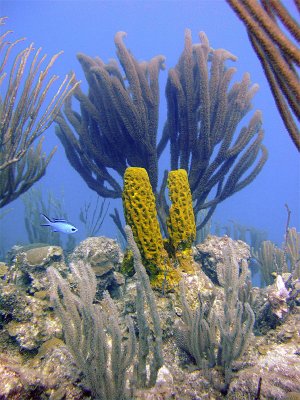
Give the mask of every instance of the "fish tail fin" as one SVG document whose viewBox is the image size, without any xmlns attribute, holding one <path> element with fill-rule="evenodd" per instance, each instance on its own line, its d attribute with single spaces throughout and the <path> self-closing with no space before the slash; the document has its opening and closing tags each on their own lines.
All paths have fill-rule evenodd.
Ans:
<svg viewBox="0 0 300 400">
<path fill-rule="evenodd" d="M 45 218 L 48 223 L 48 224 L 42 225 L 40 226 L 49 226 L 49 222 L 50 223 L 52 223 L 51 219 L 44 214 L 42 212 L 41 215 Z"/>
</svg>

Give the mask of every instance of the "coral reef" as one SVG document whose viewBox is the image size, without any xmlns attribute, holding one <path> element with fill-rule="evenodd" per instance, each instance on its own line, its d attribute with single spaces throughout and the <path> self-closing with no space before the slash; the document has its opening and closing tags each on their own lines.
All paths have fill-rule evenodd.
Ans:
<svg viewBox="0 0 300 400">
<path fill-rule="evenodd" d="M 72 260 L 73 265 L 87 265 L 88 271 L 92 265 L 98 273 L 93 284 L 90 278 L 85 280 L 84 292 L 65 262 L 61 248 L 53 246 L 15 250 L 9 261 L 5 274 L 0 277 L 0 366 L 1 378 L 0 397 L 4 399 L 61 398 L 68 400 L 91 398 L 91 391 L 87 386 L 75 357 L 65 344 L 66 339 L 59 319 L 51 306 L 49 295 L 49 283 L 46 270 L 49 266 L 61 275 L 61 280 L 71 289 L 73 302 L 68 302 L 67 307 L 77 307 L 80 293 L 90 297 L 95 294 L 96 300 L 91 306 L 108 311 L 108 318 L 114 319 L 118 315 L 122 346 L 128 344 L 128 331 L 124 328 L 129 315 L 133 321 L 138 347 L 145 350 L 136 353 L 135 364 L 140 356 L 140 387 L 136 388 L 131 398 L 140 399 L 174 399 L 178 400 L 222 398 L 224 391 L 225 369 L 205 364 L 199 367 L 191 355 L 177 346 L 175 338 L 177 326 L 181 327 L 184 310 L 180 294 L 176 292 L 162 293 L 151 289 L 145 270 L 138 272 L 142 265 L 142 260 L 131 235 L 129 239 L 135 258 L 135 274 L 118 284 L 117 279 L 112 279 L 110 285 L 103 284 L 109 276 L 118 275 L 123 255 L 116 242 L 106 238 L 88 238 L 75 249 Z M 255 398 L 261 377 L 261 399 L 281 400 L 290 398 L 300 390 L 299 349 L 299 316 L 300 298 L 299 283 L 290 273 L 282 274 L 282 283 L 264 288 L 252 288 L 248 286 L 238 290 L 239 301 L 250 303 L 259 325 L 253 330 L 258 336 L 248 335 L 249 345 L 238 359 L 232 360 L 230 381 L 226 389 L 228 399 Z M 234 241 L 226 236 L 222 238 L 211 236 L 202 244 L 192 248 L 196 267 L 194 273 L 181 273 L 185 290 L 185 299 L 193 317 L 199 306 L 199 293 L 201 299 L 203 319 L 207 317 L 213 303 L 217 317 L 215 341 L 219 341 L 221 337 L 219 325 L 224 317 L 224 305 L 231 304 L 237 292 L 225 289 L 223 280 L 229 264 L 233 266 L 239 277 L 244 276 L 245 265 L 240 261 L 249 257 L 249 247 L 241 241 Z M 279 317 L 267 293 L 284 290 L 283 283 L 288 293 L 285 299 L 285 311 Z M 149 369 L 154 356 L 153 350 L 163 358 L 163 366 L 160 362 L 154 364 L 154 386 L 148 387 L 150 374 L 145 378 L 144 359 Z M 78 346 L 82 346 L 95 335 L 91 332 Z M 107 299 L 104 292 L 99 287 L 109 289 L 111 297 Z M 148 340 L 139 345 L 143 333 L 148 334 Z M 57 301 L 63 301 L 63 287 Z M 134 387 L 139 380 L 135 379 L 131 383 Z M 232 319 L 233 326 L 239 319 Z M 84 275 L 92 273 L 83 270 Z M 231 277 L 230 286 L 235 281 Z M 148 354 L 146 343 L 150 345 Z"/>
</svg>

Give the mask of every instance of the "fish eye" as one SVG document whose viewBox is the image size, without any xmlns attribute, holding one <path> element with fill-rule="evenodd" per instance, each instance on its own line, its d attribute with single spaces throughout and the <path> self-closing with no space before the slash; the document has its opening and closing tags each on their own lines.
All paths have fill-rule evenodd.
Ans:
<svg viewBox="0 0 300 400">
<path fill-rule="evenodd" d="M 76 232 L 76 228 L 75 228 L 70 229 L 74 232 L 75 230 Z"/>
</svg>

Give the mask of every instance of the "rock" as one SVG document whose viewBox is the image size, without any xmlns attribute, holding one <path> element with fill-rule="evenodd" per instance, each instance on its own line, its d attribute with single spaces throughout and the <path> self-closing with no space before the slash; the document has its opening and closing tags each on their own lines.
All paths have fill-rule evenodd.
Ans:
<svg viewBox="0 0 300 400">
<path fill-rule="evenodd" d="M 116 297 L 120 296 L 120 287 L 124 285 L 125 280 L 121 278 L 118 272 L 120 269 L 123 255 L 117 242 L 112 239 L 104 237 L 89 237 L 79 244 L 71 255 L 70 257 L 70 261 L 76 263 L 77 260 L 82 260 L 92 267 L 97 277 L 98 283 L 97 297 L 102 297 L 104 291 L 108 290 L 112 297 Z"/>
<path fill-rule="evenodd" d="M 22 247 L 13 259 L 13 264 L 10 268 L 10 275 L 15 283 L 23 288 L 28 293 L 32 294 L 38 291 L 43 291 L 48 290 L 49 284 L 46 272 L 47 268 L 51 265 L 55 267 L 61 274 L 66 274 L 67 270 L 67 267 L 64 261 L 63 249 L 58 246 L 44 246 L 40 247 L 30 248 L 26 250 Z"/>
<path fill-rule="evenodd" d="M 59 247 L 55 246 L 42 246 L 28 249 L 20 248 L 13 258 L 14 262 L 9 268 L 5 280 L 0 280 L 0 315 L 9 336 L 15 340 L 22 351 L 27 350 L 36 350 L 45 341 L 56 335 L 61 336 L 61 326 L 59 320 L 50 309 L 50 305 L 48 293 L 49 283 L 46 271 L 51 264 L 61 273 L 65 275 L 68 269 L 64 262 L 63 250 Z"/>
<path fill-rule="evenodd" d="M 23 363 L 21 357 L 9 355 L 2 353 L 0 356 L 0 374 L 1 378 L 0 393 L 0 398 L 13 400 L 41 398 L 46 387 L 41 382 L 38 371 L 30 370 L 22 365 Z"/>
<path fill-rule="evenodd" d="M 89 398 L 89 393 L 85 390 L 79 387 L 76 382 L 79 378 L 79 372 L 74 363 L 70 354 L 64 345 L 59 345 L 55 346 L 48 346 L 48 350 L 43 352 L 42 356 L 39 354 L 29 361 L 24 362 L 21 356 L 2 352 L 0 356 L 0 374 L 1 378 L 0 391 L 0 398 L 4 400 L 37 399 L 49 398 L 53 400 L 79 400 Z"/>
<path fill-rule="evenodd" d="M 19 290 L 17 286 L 11 284 L 0 287 L 0 298 L 1 314 L 5 313 L 7 319 L 11 320 L 4 326 L 10 336 L 17 342 L 21 350 L 36 350 L 45 341 L 54 336 L 61 336 L 61 325 L 57 318 L 53 314 L 53 312 L 49 312 L 49 300 L 42 300 Z"/>
<path fill-rule="evenodd" d="M 299 357 L 296 353 L 296 348 L 294 344 L 289 343 L 273 346 L 269 346 L 269 350 L 265 354 L 261 354 L 254 366 L 241 371 L 238 374 L 232 381 L 227 398 L 232 400 L 237 398 L 236 393 L 240 395 L 244 393 L 244 397 L 239 398 L 247 398 L 246 396 L 250 394 L 255 398 L 259 378 L 262 377 L 261 394 L 261 398 L 273 399 L 274 400 L 285 399 L 286 392 L 300 391 L 300 368 Z"/>
<path fill-rule="evenodd" d="M 17 262 L 21 262 L 20 261 L 19 257 L 24 254 L 25 254 L 23 265 L 33 269 L 37 268 L 41 268 L 45 269 L 50 263 L 54 262 L 63 261 L 63 251 L 61 247 L 57 246 L 43 246 L 45 247 L 34 248 L 29 250 L 25 252 L 20 253 L 17 257 Z"/>
<path fill-rule="evenodd" d="M 170 371 L 167 367 L 163 365 L 159 370 L 156 383 L 154 387 L 150 389 L 146 390 L 137 390 L 135 393 L 135 400 L 165 400 L 173 398 L 174 391 L 173 384 L 173 377 Z"/>
<path fill-rule="evenodd" d="M 263 288 L 254 287 L 251 292 L 252 300 L 252 306 L 255 313 L 255 333 L 262 335 L 267 333 L 270 329 L 274 329 L 278 326 L 283 324 L 290 313 L 291 312 L 300 305 L 300 292 L 296 285 L 299 285 L 299 280 L 295 279 L 293 280 L 290 273 L 285 273 L 281 276 L 279 274 L 273 284 Z"/>
<path fill-rule="evenodd" d="M 240 240 L 236 241 L 227 236 L 221 237 L 213 236 L 209 235 L 204 242 L 197 245 L 193 249 L 194 259 L 201 264 L 201 266 L 206 275 L 211 279 L 214 284 L 219 284 L 216 271 L 216 265 L 219 263 L 224 263 L 223 249 L 230 245 L 234 252 L 234 256 L 239 263 L 242 259 L 247 260 L 250 258 L 250 249 L 249 245 L 244 242 Z"/>
<path fill-rule="evenodd" d="M 231 382 L 227 398 L 231 400 L 249 398 L 255 398 L 259 378 L 262 377 L 261 392 L 261 399 L 268 399 L 277 400 L 286 399 L 287 392 L 300 392 L 300 371 L 299 352 L 300 340 L 299 335 L 300 329 L 299 310 L 294 310 L 294 313 L 289 314 L 285 322 L 274 330 L 270 330 L 267 335 L 254 338 L 253 345 L 249 350 L 250 354 L 248 364 L 242 365 L 240 369 Z"/>
<path fill-rule="evenodd" d="M 118 244 L 115 240 L 109 238 L 103 237 L 89 237 L 83 241 L 76 247 L 74 251 L 70 257 L 70 262 L 75 262 L 79 259 L 84 261 L 91 265 L 95 272 L 96 276 L 102 276 L 107 273 L 115 270 L 118 271 L 122 260 L 122 253 L 120 248 Z"/>
</svg>

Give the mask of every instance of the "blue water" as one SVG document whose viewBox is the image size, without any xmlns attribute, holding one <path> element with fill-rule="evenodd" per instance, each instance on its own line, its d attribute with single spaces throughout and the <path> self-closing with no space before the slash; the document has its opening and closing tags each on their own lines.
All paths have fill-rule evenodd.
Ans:
<svg viewBox="0 0 300 400">
<path fill-rule="evenodd" d="M 241 224 L 258 228 L 268 232 L 268 238 L 279 244 L 283 241 L 287 214 L 284 204 L 287 203 L 292 213 L 290 226 L 295 226 L 300 230 L 300 168 L 299 155 L 282 122 L 260 64 L 250 44 L 244 27 L 225 1 L 208 0 L 184 1 L 32 1 L 2 0 L 0 4 L 0 14 L 8 17 L 6 25 L 1 27 L 1 33 L 8 29 L 14 31 L 12 38 L 27 37 L 26 43 L 34 42 L 36 47 L 40 47 L 50 56 L 64 49 L 64 54 L 58 59 L 53 69 L 62 79 L 71 69 L 75 71 L 78 79 L 82 80 L 82 87 L 85 92 L 87 87 L 80 65 L 76 58 L 76 52 L 82 52 L 93 57 L 98 56 L 106 62 L 111 58 L 116 58 L 114 36 L 117 31 L 126 31 L 128 35 L 125 42 L 138 60 L 148 60 L 155 55 L 162 54 L 166 56 L 166 70 L 160 72 L 160 84 L 161 96 L 159 133 L 166 119 L 166 105 L 164 91 L 167 74 L 167 69 L 175 65 L 183 49 L 185 28 L 191 28 L 194 42 L 198 42 L 198 31 L 205 31 L 213 48 L 225 48 L 238 57 L 238 61 L 234 63 L 238 70 L 233 80 L 240 80 L 244 72 L 249 71 L 253 83 L 259 83 L 260 89 L 253 101 L 253 109 L 245 120 L 245 124 L 256 108 L 262 110 L 265 135 L 264 143 L 269 150 L 269 160 L 254 182 L 219 205 L 213 217 L 214 220 L 225 224 L 230 220 L 236 220 Z M 79 211 L 85 202 L 96 196 L 69 164 L 65 156 L 63 147 L 55 135 L 53 124 L 47 132 L 44 148 L 47 153 L 57 144 L 59 148 L 48 168 L 46 175 L 36 185 L 45 192 L 52 191 L 58 199 L 64 191 L 64 203 L 69 219 L 79 230 L 76 234 L 77 242 L 85 238 L 84 228 L 79 220 Z M 21 200 L 17 199 L 1 211 L 10 208 L 14 209 L 1 222 L 0 239 L 6 249 L 18 242 L 26 243 L 27 239 L 24 223 L 24 207 Z M 108 216 L 102 227 L 101 234 L 116 238 L 116 228 Z M 169 167 L 169 154 L 166 150 L 160 162 L 161 171 Z M 110 212 L 115 207 L 121 208 L 121 200 L 110 200 Z"/>
</svg>

